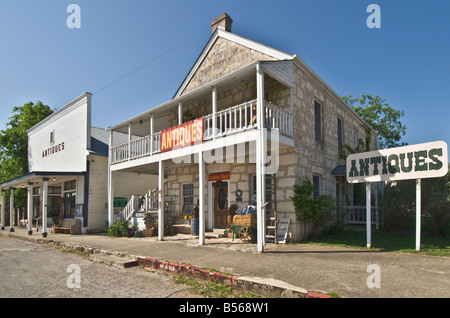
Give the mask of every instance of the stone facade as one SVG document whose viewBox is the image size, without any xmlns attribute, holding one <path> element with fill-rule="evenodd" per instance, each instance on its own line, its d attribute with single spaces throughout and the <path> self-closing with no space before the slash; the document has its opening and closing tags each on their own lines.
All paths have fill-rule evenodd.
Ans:
<svg viewBox="0 0 450 318">
<path fill-rule="evenodd" d="M 312 179 L 314 174 L 320 178 L 320 194 L 336 196 L 336 177 L 331 175 L 331 171 L 337 166 L 345 162 L 339 158 L 338 135 L 338 117 L 342 122 L 343 143 L 354 147 L 358 138 L 364 138 L 366 134 L 362 120 L 313 74 L 306 71 L 294 62 L 293 66 L 294 80 L 293 94 L 294 128 L 294 147 L 282 147 L 279 152 L 279 169 L 275 175 L 276 189 L 276 209 L 279 217 L 291 218 L 289 238 L 299 242 L 307 237 L 310 227 L 298 221 L 290 198 L 293 194 L 293 186 L 306 177 Z M 273 58 L 228 40 L 219 37 L 185 88 L 183 93 L 191 91 L 257 61 L 269 61 Z M 205 164 L 206 175 L 216 172 L 230 172 L 229 187 L 229 204 L 236 204 L 239 208 L 248 206 L 251 200 L 251 177 L 256 171 L 255 165 L 246 157 L 245 163 L 221 163 Z M 177 203 L 170 203 L 169 212 L 173 223 L 183 223 L 182 212 L 182 183 L 193 183 L 195 203 L 198 196 L 198 164 L 170 168 L 168 175 L 168 195 L 181 198 Z M 256 75 L 254 80 L 236 81 L 235 85 L 218 92 L 217 102 L 218 111 L 256 98 Z M 274 95 L 267 84 L 274 79 L 265 74 L 265 98 L 285 109 L 289 109 L 291 95 L 289 87 L 279 84 Z M 211 96 L 207 95 L 202 99 L 183 105 L 183 112 L 191 110 L 197 118 L 211 113 Z M 315 100 L 321 104 L 322 139 L 318 141 L 315 137 Z M 176 126 L 178 118 L 176 112 L 169 115 L 169 126 Z M 242 191 L 242 201 L 236 201 L 235 192 L 238 189 Z M 205 203 L 211 202 L 207 198 L 211 193 L 206 192 Z M 246 144 L 247 149 L 252 145 Z"/>
<path fill-rule="evenodd" d="M 189 82 L 186 86 L 182 93 L 187 93 L 244 67 L 256 61 L 266 61 L 275 60 L 274 58 L 257 51 L 249 49 L 227 39 L 221 38 L 219 37 L 211 48 L 206 57 L 193 75 Z"/>
</svg>

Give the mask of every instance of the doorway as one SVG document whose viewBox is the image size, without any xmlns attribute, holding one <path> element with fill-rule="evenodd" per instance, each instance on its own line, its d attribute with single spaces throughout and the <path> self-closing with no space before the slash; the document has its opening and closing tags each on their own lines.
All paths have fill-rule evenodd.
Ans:
<svg viewBox="0 0 450 318">
<path fill-rule="evenodd" d="M 228 182 L 224 181 L 217 181 L 212 183 L 213 201 L 213 209 L 214 223 L 214 227 L 219 228 L 225 228 L 227 225 L 228 200 Z"/>
</svg>

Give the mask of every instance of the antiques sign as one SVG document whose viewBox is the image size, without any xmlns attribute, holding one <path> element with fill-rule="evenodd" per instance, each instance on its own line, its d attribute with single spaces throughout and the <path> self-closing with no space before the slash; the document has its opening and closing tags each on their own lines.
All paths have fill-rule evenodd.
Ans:
<svg viewBox="0 0 450 318">
<path fill-rule="evenodd" d="M 439 177 L 446 175 L 448 171 L 448 155 L 447 144 L 442 141 L 414 145 L 380 150 L 349 155 L 346 161 L 347 173 L 347 181 L 351 183 L 370 182 L 428 178 Z"/>
<path fill-rule="evenodd" d="M 168 129 L 161 132 L 161 152 L 165 152 L 184 147 L 204 142 L 203 141 L 203 118 L 199 118 L 184 124 L 174 127 Z"/>
</svg>

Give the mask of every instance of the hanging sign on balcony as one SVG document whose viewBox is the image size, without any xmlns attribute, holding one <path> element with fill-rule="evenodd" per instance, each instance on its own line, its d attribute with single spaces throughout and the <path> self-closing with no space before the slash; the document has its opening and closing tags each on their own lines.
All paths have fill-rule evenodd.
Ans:
<svg viewBox="0 0 450 318">
<path fill-rule="evenodd" d="M 161 152 L 165 152 L 184 147 L 189 146 L 203 142 L 203 117 L 175 127 L 170 128 L 161 132 Z"/>
<path fill-rule="evenodd" d="M 347 181 L 350 183 L 367 182 L 386 181 L 439 177 L 446 175 L 448 171 L 448 161 L 447 144 L 442 141 L 414 145 L 355 154 L 349 155 L 346 162 L 347 170 Z"/>
</svg>

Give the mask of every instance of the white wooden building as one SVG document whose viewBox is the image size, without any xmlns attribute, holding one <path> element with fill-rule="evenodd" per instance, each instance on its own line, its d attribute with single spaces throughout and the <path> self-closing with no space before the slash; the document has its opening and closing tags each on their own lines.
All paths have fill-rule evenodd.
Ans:
<svg viewBox="0 0 450 318">
<path fill-rule="evenodd" d="M 14 231 L 14 208 L 13 199 L 14 189 L 21 188 L 27 188 L 27 217 L 29 234 L 33 233 L 32 225 L 34 220 L 35 225 L 45 237 L 54 224 L 58 224 L 58 228 L 72 234 L 103 230 L 107 224 L 107 217 L 108 141 L 109 133 L 104 129 L 91 126 L 91 93 L 84 93 L 28 130 L 28 154 L 29 174 L 1 183 L 2 199 L 1 211 L 2 229 L 5 230 L 6 212 L 5 192 L 10 190 L 10 231 Z M 129 182 L 130 178 L 126 174 L 118 175 L 117 181 L 126 186 L 116 193 L 126 201 L 130 200 L 132 194 L 143 194 L 156 186 L 155 178 L 150 176 L 133 176 L 133 182 Z M 127 140 L 121 134 L 116 134 L 118 142 Z"/>
<path fill-rule="evenodd" d="M 345 166 L 342 173 L 335 173 L 344 163 L 339 157 L 339 151 L 344 143 L 354 146 L 358 139 L 365 136 L 364 122 L 313 70 L 296 55 L 289 54 L 235 34 L 231 32 L 232 19 L 224 13 L 212 22 L 213 33 L 193 66 L 171 100 L 110 127 L 109 181 L 109 223 L 114 220 L 112 202 L 116 192 L 122 188 L 114 182 L 119 172 L 154 175 L 158 176 L 157 208 L 159 224 L 159 239 L 163 240 L 165 227 L 188 223 L 184 218 L 191 205 L 199 207 L 199 244 L 205 244 L 205 231 L 225 227 L 228 208 L 234 204 L 241 210 L 250 205 L 256 206 L 257 220 L 257 243 L 259 252 L 264 250 L 267 219 L 268 213 L 277 210 L 278 217 L 290 219 L 289 238 L 299 241 L 308 235 L 309 228 L 297 220 L 291 200 L 294 185 L 301 178 L 308 177 L 313 180 L 317 194 L 330 194 L 338 200 L 348 192 L 345 180 Z M 116 131 L 128 135 L 128 141 L 118 145 L 114 138 Z"/>
</svg>

